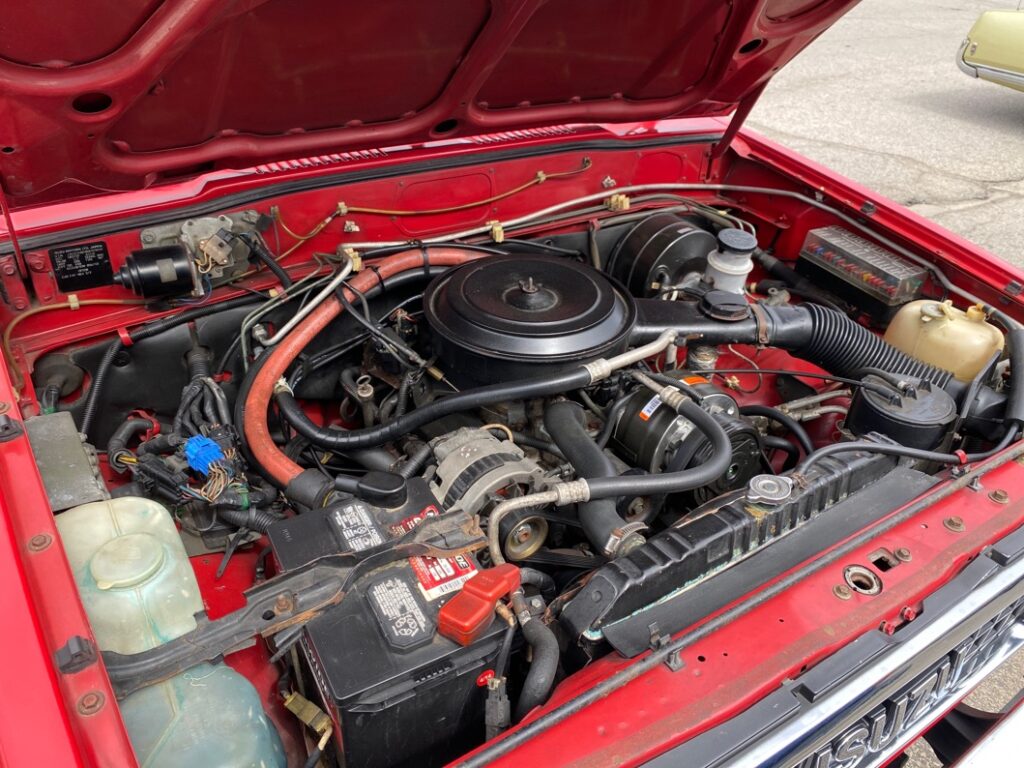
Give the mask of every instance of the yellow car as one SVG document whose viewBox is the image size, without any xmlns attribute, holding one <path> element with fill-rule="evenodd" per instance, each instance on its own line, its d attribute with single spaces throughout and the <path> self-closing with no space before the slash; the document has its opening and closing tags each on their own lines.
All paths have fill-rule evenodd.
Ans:
<svg viewBox="0 0 1024 768">
<path fill-rule="evenodd" d="M 970 76 L 1024 91 L 1024 9 L 984 12 L 975 23 L 968 36 L 963 42 L 957 57 L 957 64 L 962 71 Z"/>
</svg>

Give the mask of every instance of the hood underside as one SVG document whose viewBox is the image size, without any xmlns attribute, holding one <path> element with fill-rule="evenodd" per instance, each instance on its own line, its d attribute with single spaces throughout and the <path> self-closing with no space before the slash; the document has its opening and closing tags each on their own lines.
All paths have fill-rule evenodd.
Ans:
<svg viewBox="0 0 1024 768">
<path fill-rule="evenodd" d="M 346 0 L 38 0 L 8 4 L 0 18 L 0 177 L 14 206 L 51 202 L 103 190 L 131 189 L 227 166 L 243 167 L 267 161 L 556 124 L 633 122 L 671 117 L 725 115 L 859 0 L 380 0 L 371 3 Z"/>
</svg>

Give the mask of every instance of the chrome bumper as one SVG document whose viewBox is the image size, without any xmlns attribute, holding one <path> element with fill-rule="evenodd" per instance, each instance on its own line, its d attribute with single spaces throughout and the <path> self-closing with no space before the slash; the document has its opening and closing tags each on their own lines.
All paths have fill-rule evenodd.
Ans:
<svg viewBox="0 0 1024 768">
<path fill-rule="evenodd" d="M 998 84 L 1019 88 L 1024 87 L 1024 74 L 998 68 L 981 65 L 971 65 L 965 59 L 966 52 L 971 43 L 970 39 L 965 39 L 959 49 L 956 60 L 957 66 L 962 72 L 971 77 L 988 81 Z"/>
</svg>

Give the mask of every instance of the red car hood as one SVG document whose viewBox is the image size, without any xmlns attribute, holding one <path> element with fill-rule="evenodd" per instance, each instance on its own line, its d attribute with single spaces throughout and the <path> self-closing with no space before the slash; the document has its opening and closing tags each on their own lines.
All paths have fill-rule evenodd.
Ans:
<svg viewBox="0 0 1024 768">
<path fill-rule="evenodd" d="M 729 114 L 746 97 L 758 93 L 769 77 L 858 0 L 378 0 L 374 3 L 351 0 L 38 0 L 7 4 L 0 20 L 0 180 L 14 207 L 139 187 L 228 166 L 240 167 L 286 158 L 565 123 L 612 123 L 673 117 Z"/>
</svg>

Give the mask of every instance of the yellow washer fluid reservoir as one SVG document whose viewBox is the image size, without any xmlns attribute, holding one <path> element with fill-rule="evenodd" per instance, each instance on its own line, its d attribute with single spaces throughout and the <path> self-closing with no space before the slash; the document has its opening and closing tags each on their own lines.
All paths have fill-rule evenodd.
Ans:
<svg viewBox="0 0 1024 768">
<path fill-rule="evenodd" d="M 978 374 L 995 353 L 1002 350 L 1005 342 L 1002 332 L 986 320 L 983 308 L 979 305 L 972 306 L 965 312 L 953 306 L 951 301 L 919 300 L 904 305 L 890 323 L 884 335 L 885 341 L 918 360 L 952 372 L 959 381 L 970 381 Z"/>
<path fill-rule="evenodd" d="M 131 654 L 151 649 L 195 629 L 194 615 L 204 609 L 198 585 L 171 515 L 162 505 L 144 498 L 124 497 L 82 505 L 57 515 L 56 523 L 98 646 L 102 650 Z M 264 768 L 284 768 L 286 761 L 278 734 L 265 715 L 259 696 L 251 684 L 227 665 L 203 663 L 165 682 L 146 687 L 118 703 L 141 768 L 257 766 Z"/>
</svg>

